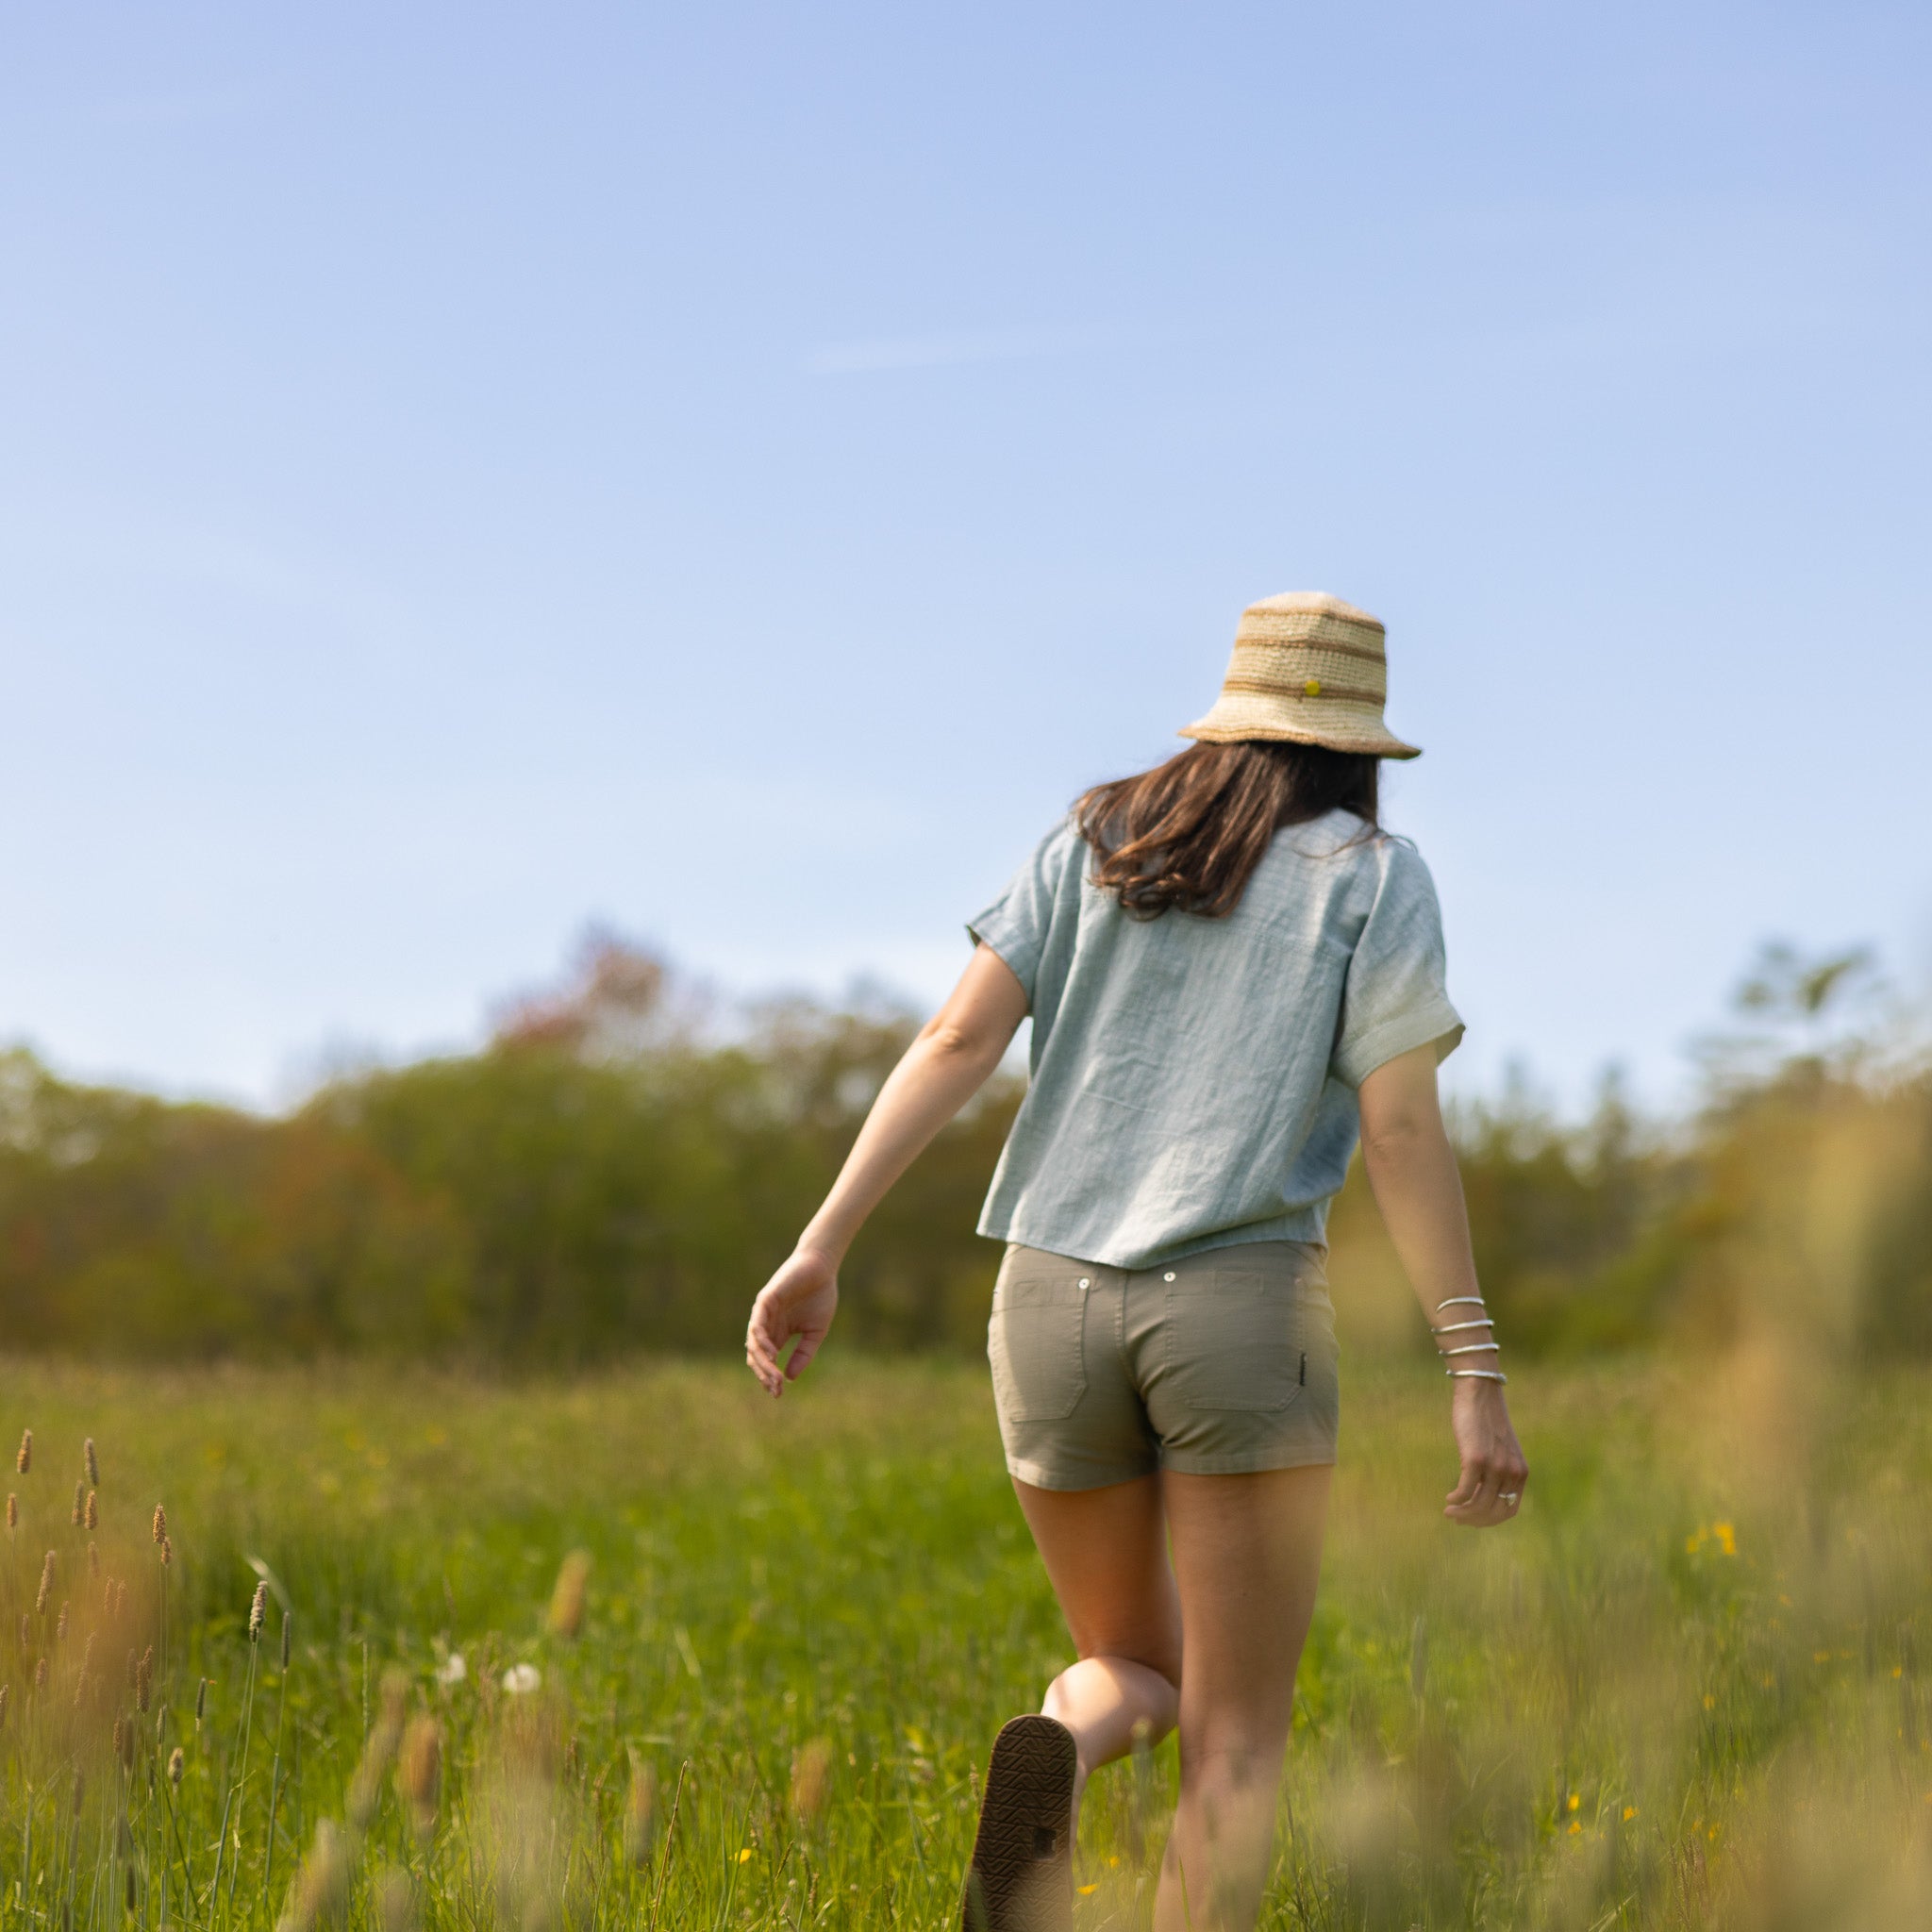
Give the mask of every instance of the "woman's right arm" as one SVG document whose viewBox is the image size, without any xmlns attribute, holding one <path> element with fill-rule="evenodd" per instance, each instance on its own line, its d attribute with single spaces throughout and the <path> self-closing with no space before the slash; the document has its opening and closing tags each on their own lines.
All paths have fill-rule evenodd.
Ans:
<svg viewBox="0 0 1932 1932">
<path fill-rule="evenodd" d="M 1437 1052 L 1431 1043 L 1392 1058 L 1362 1079 L 1358 1092 L 1363 1157 L 1368 1177 L 1394 1247 L 1441 1350 L 1458 1346 L 1475 1351 L 1454 1357 L 1450 1366 L 1495 1371 L 1491 1328 L 1472 1325 L 1447 1337 L 1439 1332 L 1457 1320 L 1471 1322 L 1483 1316 L 1459 1173 L 1442 1121 L 1437 1091 Z M 1486 1527 L 1513 1516 L 1529 1473 L 1498 1381 L 1465 1376 L 1453 1381 L 1452 1424 L 1460 1461 L 1460 1479 L 1446 1500 L 1445 1514 L 1462 1524 Z"/>
<path fill-rule="evenodd" d="M 837 1307 L 837 1270 L 860 1226 L 896 1180 L 995 1070 L 1027 1012 L 1026 991 L 998 954 L 982 942 L 943 1007 L 924 1027 L 880 1090 L 830 1192 L 790 1256 L 754 1303 L 747 1332 L 745 1359 L 773 1397 L 800 1374 L 821 1346 Z M 790 1360 L 780 1360 L 795 1337 Z"/>
</svg>

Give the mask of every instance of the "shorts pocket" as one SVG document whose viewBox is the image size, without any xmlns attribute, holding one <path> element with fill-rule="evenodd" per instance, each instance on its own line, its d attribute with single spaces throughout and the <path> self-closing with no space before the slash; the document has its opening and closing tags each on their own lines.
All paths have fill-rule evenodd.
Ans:
<svg viewBox="0 0 1932 1932">
<path fill-rule="evenodd" d="M 1078 1263 L 1030 1251 L 1009 1252 L 996 1281 L 989 1334 L 989 1354 L 1000 1414 L 1015 1422 L 1061 1420 L 1071 1415 L 1085 1393 L 1084 1318 L 1091 1270 Z"/>
<path fill-rule="evenodd" d="M 1307 1368 L 1302 1307 L 1295 1284 L 1251 1271 L 1200 1268 L 1183 1271 L 1176 1263 L 1176 1277 L 1166 1284 L 1165 1362 L 1169 1386 L 1183 1407 L 1199 1411 L 1276 1412 L 1288 1408 L 1304 1391 Z"/>
</svg>

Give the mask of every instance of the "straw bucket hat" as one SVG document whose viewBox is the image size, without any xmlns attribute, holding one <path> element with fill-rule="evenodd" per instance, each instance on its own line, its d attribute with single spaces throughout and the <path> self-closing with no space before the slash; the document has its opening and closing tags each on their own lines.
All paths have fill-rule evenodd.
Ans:
<svg viewBox="0 0 1932 1932">
<path fill-rule="evenodd" d="M 1208 715 L 1184 728 L 1182 736 L 1215 743 L 1252 739 L 1288 741 L 1396 758 L 1413 758 L 1421 750 L 1391 735 L 1383 720 L 1387 682 L 1384 625 L 1377 619 L 1331 594 L 1291 591 L 1249 605 L 1241 617 L 1229 667 L 1219 698 Z"/>
</svg>

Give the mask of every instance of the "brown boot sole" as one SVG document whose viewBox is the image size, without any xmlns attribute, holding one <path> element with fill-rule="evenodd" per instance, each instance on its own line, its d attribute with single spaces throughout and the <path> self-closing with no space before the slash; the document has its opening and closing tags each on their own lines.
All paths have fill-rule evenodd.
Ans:
<svg viewBox="0 0 1932 1932">
<path fill-rule="evenodd" d="M 961 1932 L 1072 1932 L 1071 1813 L 1077 1758 L 1074 1734 L 1058 1721 L 1042 1715 L 1026 1715 L 1010 1720 L 998 1734 L 991 1755 L 962 1907 Z"/>
</svg>

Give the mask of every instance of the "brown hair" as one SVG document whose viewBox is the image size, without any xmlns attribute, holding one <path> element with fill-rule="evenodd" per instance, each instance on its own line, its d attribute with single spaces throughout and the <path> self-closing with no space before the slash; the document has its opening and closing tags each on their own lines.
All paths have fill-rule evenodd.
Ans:
<svg viewBox="0 0 1932 1932">
<path fill-rule="evenodd" d="M 1225 742 L 1197 742 L 1151 771 L 1091 788 L 1074 806 L 1078 829 L 1097 857 L 1094 884 L 1116 894 L 1124 910 L 1138 918 L 1154 919 L 1174 907 L 1205 917 L 1223 918 L 1233 910 L 1277 830 L 1343 808 L 1378 829 L 1378 759 L 1374 755 L 1341 752 L 1297 742 L 1246 740 Z"/>
</svg>

